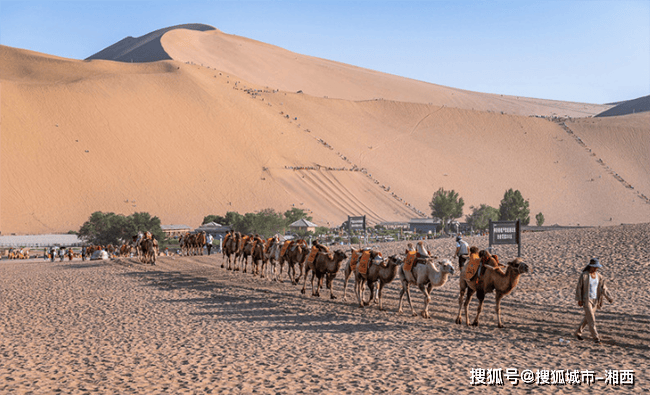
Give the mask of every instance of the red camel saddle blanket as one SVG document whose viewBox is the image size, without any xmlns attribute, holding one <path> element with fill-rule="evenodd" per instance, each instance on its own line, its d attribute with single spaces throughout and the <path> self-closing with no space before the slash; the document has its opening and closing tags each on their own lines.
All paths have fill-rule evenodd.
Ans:
<svg viewBox="0 0 650 395">
<path fill-rule="evenodd" d="M 475 275 L 478 270 L 480 266 L 480 258 L 476 257 L 477 258 L 472 258 L 466 266 L 465 279 L 469 280 Z"/>
<path fill-rule="evenodd" d="M 281 255 L 283 256 L 291 243 L 291 242 L 292 241 L 289 240 L 285 241 L 281 250 Z"/>
<path fill-rule="evenodd" d="M 414 263 L 415 263 L 417 256 L 417 252 L 415 251 L 408 251 L 406 257 L 404 261 L 404 270 L 409 272 L 412 268 Z"/>
<path fill-rule="evenodd" d="M 355 250 L 353 250 L 350 262 L 350 268 L 353 272 L 355 270 L 361 254 L 359 251 Z"/>
<path fill-rule="evenodd" d="M 359 265 L 358 270 L 360 274 L 366 274 L 368 269 L 369 264 L 371 255 L 371 251 L 364 251 L 361 256 L 360 260 L 359 261 Z"/>
<path fill-rule="evenodd" d="M 313 263 L 319 251 L 318 247 L 314 246 L 315 247 L 312 247 L 309 255 L 307 259 L 308 264 L 309 263 Z"/>
<path fill-rule="evenodd" d="M 271 245 L 273 238 L 268 238 L 264 246 L 264 253 L 267 253 L 269 248 Z"/>
</svg>

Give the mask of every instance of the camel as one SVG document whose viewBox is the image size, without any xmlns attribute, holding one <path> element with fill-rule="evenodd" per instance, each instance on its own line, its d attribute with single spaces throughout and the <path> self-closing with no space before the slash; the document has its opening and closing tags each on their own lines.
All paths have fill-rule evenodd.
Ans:
<svg viewBox="0 0 650 395">
<path fill-rule="evenodd" d="M 251 262 L 252 268 L 251 270 L 253 275 L 260 274 L 260 278 L 264 278 L 264 265 L 266 258 L 264 252 L 264 242 L 257 240 L 259 241 L 253 241 L 251 249 Z"/>
<path fill-rule="evenodd" d="M 250 254 L 250 250 L 246 254 L 246 249 L 249 244 L 251 240 L 252 236 L 248 235 L 242 235 L 239 240 L 238 247 L 235 257 L 235 271 L 239 271 L 239 265 L 237 264 L 237 260 L 241 260 L 243 266 L 245 259 L 247 264 L 247 258 Z M 244 274 L 246 271 L 246 266 L 244 266 Z"/>
<path fill-rule="evenodd" d="M 243 266 L 243 273 L 247 272 L 248 261 L 248 257 L 252 254 L 254 244 L 254 240 L 253 236 L 249 236 L 243 238 L 243 243 L 240 250 L 241 262 Z"/>
<path fill-rule="evenodd" d="M 479 326 L 479 317 L 482 310 L 485 294 L 495 291 L 495 309 L 499 328 L 503 328 L 500 312 L 500 304 L 503 297 L 511 293 L 516 287 L 522 274 L 529 272 L 529 267 L 523 262 L 521 258 L 517 258 L 507 263 L 505 274 L 496 268 L 485 265 L 483 266 L 485 271 L 481 276 L 477 284 L 476 282 L 467 280 L 464 275 L 467 268 L 466 264 L 460 274 L 460 284 L 459 307 L 458 315 L 455 322 L 460 325 L 461 323 L 461 313 L 464 306 L 464 310 L 466 321 L 466 325 L 469 326 L 468 306 L 472 298 L 474 292 L 476 292 L 479 303 L 476 316 L 471 326 Z M 463 297 L 466 290 L 467 292 L 465 301 L 463 305 Z"/>
<path fill-rule="evenodd" d="M 281 272 L 284 261 L 286 261 L 288 265 L 287 273 L 290 280 L 294 285 L 297 284 L 303 272 L 304 263 L 309 253 L 309 248 L 304 240 L 298 240 L 291 243 L 291 245 L 286 249 L 285 254 L 281 255 L 279 260 L 280 270 Z M 300 269 L 300 274 L 296 276 L 296 264 Z"/>
<path fill-rule="evenodd" d="M 239 232 L 236 232 L 229 237 L 228 236 L 224 243 L 223 254 L 227 261 L 227 270 L 233 270 L 236 266 L 236 259 L 238 250 L 239 242 L 241 235 Z M 221 267 L 224 267 L 223 263 Z M 231 268 L 231 263 L 233 264 Z"/>
<path fill-rule="evenodd" d="M 281 250 L 281 245 L 279 240 L 279 236 L 276 234 L 273 238 L 269 239 L 265 245 L 265 260 L 263 264 L 263 271 L 267 264 L 269 264 L 272 279 L 275 281 L 281 281 L 275 269 L 276 263 L 279 263 L 280 254 Z M 279 269 L 281 275 L 282 265 Z"/>
<path fill-rule="evenodd" d="M 400 267 L 403 261 L 394 255 L 388 258 L 388 262 L 384 265 L 383 262 L 378 264 L 373 262 L 369 266 L 366 274 L 359 273 L 359 266 L 356 267 L 355 274 L 355 291 L 357 295 L 360 307 L 368 306 L 373 300 L 375 296 L 375 284 L 379 281 L 377 296 L 379 304 L 379 309 L 383 311 L 382 300 L 382 290 L 385 285 L 393 281 L 397 274 Z M 371 292 L 370 300 L 367 302 L 363 301 L 363 290 L 366 282 Z"/>
<path fill-rule="evenodd" d="M 206 244 L 206 233 L 207 232 L 203 231 L 195 235 L 194 245 L 195 251 L 194 255 L 203 255 L 203 251 L 204 247 Z"/>
<path fill-rule="evenodd" d="M 346 296 L 349 277 L 354 273 L 363 252 L 363 249 L 356 250 L 352 249 L 350 258 L 346 264 L 344 271 L 344 290 L 343 301 L 347 301 L 347 296 Z M 371 250 L 370 260 L 373 261 L 380 253 L 376 251 Z M 355 280 L 355 295 L 357 292 L 357 284 Z M 355 259 L 355 262 L 352 260 Z"/>
<path fill-rule="evenodd" d="M 154 244 L 152 239 L 145 239 L 141 242 L 140 246 L 142 250 L 142 256 L 141 261 L 144 263 L 150 263 L 155 266 L 156 258 Z"/>
<path fill-rule="evenodd" d="M 330 299 L 337 299 L 333 294 L 332 286 L 332 282 L 340 268 L 342 261 L 348 257 L 343 251 L 335 251 L 331 259 L 328 254 L 323 252 L 318 252 L 312 263 L 306 262 L 305 266 L 303 287 L 301 293 L 305 294 L 306 283 L 307 277 L 310 271 L 312 271 L 311 286 L 312 284 L 312 295 L 318 297 L 320 296 L 319 290 L 322 285 L 322 280 L 323 276 L 326 276 L 326 285 L 330 292 Z M 315 293 L 313 284 L 314 276 L 318 278 L 318 285 Z"/>
<path fill-rule="evenodd" d="M 424 304 L 424 308 L 420 314 L 425 318 L 430 318 L 428 308 L 431 300 L 430 293 L 433 287 L 439 287 L 444 285 L 448 279 L 449 275 L 454 273 L 454 267 L 448 259 L 439 260 L 440 269 L 436 268 L 434 261 L 438 258 L 419 258 L 410 271 L 405 271 L 403 263 L 400 267 L 399 272 L 402 287 L 399 298 L 398 312 L 402 313 L 402 299 L 405 292 L 413 316 L 417 315 L 412 305 L 409 287 L 411 285 L 417 285 L 425 297 Z"/>
</svg>

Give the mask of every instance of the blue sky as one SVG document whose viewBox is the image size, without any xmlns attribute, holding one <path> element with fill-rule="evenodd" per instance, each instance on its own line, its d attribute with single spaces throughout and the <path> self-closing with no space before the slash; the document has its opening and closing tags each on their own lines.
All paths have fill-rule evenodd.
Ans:
<svg viewBox="0 0 650 395">
<path fill-rule="evenodd" d="M 442 85 L 475 91 L 592 103 L 605 103 L 631 99 L 650 94 L 650 0 L 625 1 L 572 0 L 534 1 L 383 1 L 379 0 L 347 1 L 5 1 L 0 2 L 0 44 L 75 59 L 83 59 L 128 36 L 137 37 L 161 28 L 184 23 L 203 23 L 211 25 L 227 33 L 254 39 L 296 52 Z"/>
</svg>

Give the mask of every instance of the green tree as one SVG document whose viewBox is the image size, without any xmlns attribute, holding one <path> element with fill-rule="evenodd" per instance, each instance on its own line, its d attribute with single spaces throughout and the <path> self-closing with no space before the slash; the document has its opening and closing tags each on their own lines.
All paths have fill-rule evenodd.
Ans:
<svg viewBox="0 0 650 395">
<path fill-rule="evenodd" d="M 243 221 L 244 217 L 244 216 L 236 212 L 227 212 L 225 217 L 226 221 L 226 225 L 227 224 L 233 228 L 234 230 L 241 231 L 239 228 L 239 224 Z"/>
<path fill-rule="evenodd" d="M 126 231 L 127 224 L 127 220 L 125 216 L 116 214 L 111 212 L 107 213 L 98 211 L 91 214 L 89 218 L 81 227 L 78 233 L 80 238 L 86 242 L 96 245 L 106 245 L 110 244 L 117 245 L 125 241 L 123 238 Z"/>
<path fill-rule="evenodd" d="M 473 212 L 465 217 L 467 223 L 473 228 L 477 230 L 486 230 L 489 225 L 489 221 L 498 221 L 500 216 L 499 210 L 493 207 L 483 204 L 478 207 L 470 206 L 471 211 Z"/>
<path fill-rule="evenodd" d="M 522 225 L 528 225 L 530 221 L 530 213 L 528 200 L 524 200 L 523 196 L 519 190 L 510 189 L 505 192 L 504 197 L 501 201 L 499 209 L 500 216 L 500 220 L 505 221 L 514 221 L 519 219 Z"/>
<path fill-rule="evenodd" d="M 316 235 L 316 236 L 329 234 L 330 230 L 329 228 L 321 226 L 316 227 L 314 234 Z"/>
<path fill-rule="evenodd" d="M 230 216 L 234 222 L 231 225 L 235 230 L 245 234 L 258 234 L 265 237 L 278 233 L 283 234 L 286 227 L 284 218 L 281 214 L 274 211 L 273 209 L 268 208 L 256 213 L 246 213 L 243 216 L 239 214 L 230 212 L 226 214 L 226 220 Z"/>
<path fill-rule="evenodd" d="M 443 233 L 449 219 L 450 220 L 462 217 L 462 211 L 464 204 L 464 200 L 459 197 L 458 193 L 453 190 L 447 191 L 442 188 L 435 192 L 429 205 L 432 211 L 431 216 L 442 219 L 443 229 Z"/>
<path fill-rule="evenodd" d="M 537 226 L 541 226 L 544 224 L 545 220 L 544 216 L 540 211 L 536 216 L 536 222 Z"/>
<path fill-rule="evenodd" d="M 166 241 L 165 237 L 160 225 L 160 219 L 145 212 L 135 213 L 127 217 L 123 215 L 110 212 L 108 214 L 98 211 L 91 214 L 88 220 L 81 227 L 79 231 L 79 237 L 88 243 L 96 245 L 109 245 L 107 244 L 119 245 L 125 242 L 131 241 L 132 237 L 141 231 L 149 231 L 159 242 L 161 247 L 165 245 Z"/>
<path fill-rule="evenodd" d="M 285 220 L 281 214 L 270 208 L 267 208 L 256 214 L 254 220 L 254 225 L 255 233 L 268 237 L 269 237 L 277 233 L 283 234 L 286 227 Z"/>
<path fill-rule="evenodd" d="M 312 217 L 307 215 L 307 214 L 304 210 L 294 207 L 285 212 L 284 215 L 286 223 L 287 226 L 294 222 L 295 222 L 301 219 L 305 219 L 308 221 L 312 221 Z"/>
<path fill-rule="evenodd" d="M 151 232 L 154 238 L 159 241 L 159 247 L 162 247 L 166 243 L 165 239 L 165 235 L 161 227 L 161 220 L 156 216 L 152 217 L 148 212 L 140 212 L 138 213 L 134 213 L 126 218 L 126 227 L 127 233 L 123 235 L 125 240 L 129 240 L 139 232 L 144 232 L 148 231 Z"/>
<path fill-rule="evenodd" d="M 232 225 L 228 223 L 225 217 L 217 215 L 209 215 L 204 217 L 202 224 L 203 225 L 208 223 L 213 222 L 217 223 L 221 225 Z"/>
</svg>

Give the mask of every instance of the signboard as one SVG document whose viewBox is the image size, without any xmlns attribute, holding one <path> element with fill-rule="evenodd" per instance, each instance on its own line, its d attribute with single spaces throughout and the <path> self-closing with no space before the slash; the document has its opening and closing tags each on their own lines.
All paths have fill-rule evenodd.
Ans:
<svg viewBox="0 0 650 395">
<path fill-rule="evenodd" d="M 348 216 L 348 231 L 361 231 L 361 230 L 365 231 L 366 229 L 366 215 L 362 216 L 352 217 Z"/>
<path fill-rule="evenodd" d="M 494 222 L 490 221 L 489 226 L 489 245 L 510 244 L 518 244 L 519 248 L 518 256 L 521 256 L 520 231 L 520 225 L 519 220 L 515 221 L 498 221 Z"/>
</svg>

